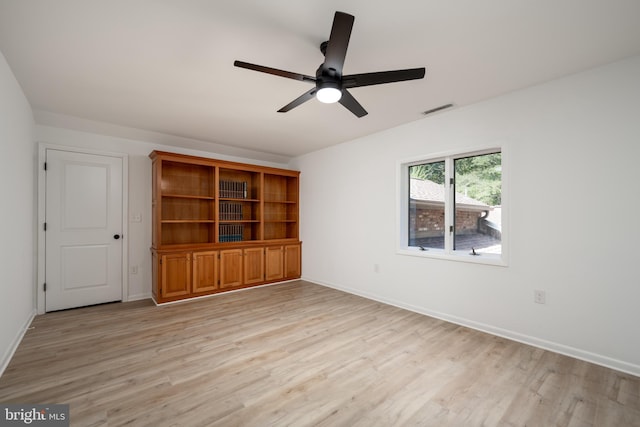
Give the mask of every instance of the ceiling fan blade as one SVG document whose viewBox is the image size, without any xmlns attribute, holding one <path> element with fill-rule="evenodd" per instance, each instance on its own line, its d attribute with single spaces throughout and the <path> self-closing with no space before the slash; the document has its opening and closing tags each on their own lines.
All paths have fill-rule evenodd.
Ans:
<svg viewBox="0 0 640 427">
<path fill-rule="evenodd" d="M 257 65 L 236 60 L 234 62 L 234 66 L 247 69 L 261 72 L 282 77 L 288 78 L 301 81 L 306 81 L 314 83 L 316 80 L 314 77 L 273 68 Z"/>
<path fill-rule="evenodd" d="M 287 112 L 294 108 L 311 99 L 314 98 L 317 88 L 315 87 L 313 88 L 294 100 L 285 106 L 277 111 L 282 113 Z"/>
<path fill-rule="evenodd" d="M 342 105 L 352 112 L 355 115 L 360 118 L 368 114 L 367 112 L 349 92 L 345 89 L 342 90 L 342 95 L 339 101 Z"/>
<path fill-rule="evenodd" d="M 343 88 L 349 88 L 367 86 L 418 79 L 422 79 L 425 75 L 425 67 L 419 68 L 369 73 L 358 74 L 343 76 L 342 82 Z"/>
<path fill-rule="evenodd" d="M 334 69 L 338 76 L 341 76 L 352 29 L 354 21 L 354 16 L 341 12 L 336 12 L 335 14 L 330 36 L 326 49 L 325 56 L 325 61 L 322 67 L 326 70 Z"/>
</svg>

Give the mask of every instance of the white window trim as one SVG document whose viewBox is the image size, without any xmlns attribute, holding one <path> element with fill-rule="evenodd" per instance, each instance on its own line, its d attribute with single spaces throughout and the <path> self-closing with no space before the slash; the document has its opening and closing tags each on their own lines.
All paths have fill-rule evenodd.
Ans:
<svg viewBox="0 0 640 427">
<path fill-rule="evenodd" d="M 475 148 L 436 153 L 397 161 L 396 187 L 397 201 L 397 216 L 396 220 L 397 226 L 397 254 L 402 255 L 479 264 L 502 266 L 508 266 L 509 215 L 508 178 L 508 168 L 509 162 L 507 148 L 500 144 L 481 149 Z M 445 239 L 445 249 L 430 248 L 423 251 L 416 247 L 411 247 L 407 245 L 409 230 L 408 222 L 409 218 L 409 167 L 414 165 L 445 160 L 445 173 L 448 177 L 453 166 L 453 158 L 486 154 L 501 151 L 502 161 L 502 184 L 501 188 L 502 224 L 502 250 L 500 255 L 491 254 L 471 255 L 466 251 L 454 251 L 452 247 L 453 239 Z M 451 211 L 456 208 L 453 205 L 453 191 L 446 191 L 445 210 L 445 228 L 449 230 L 453 216 Z"/>
</svg>

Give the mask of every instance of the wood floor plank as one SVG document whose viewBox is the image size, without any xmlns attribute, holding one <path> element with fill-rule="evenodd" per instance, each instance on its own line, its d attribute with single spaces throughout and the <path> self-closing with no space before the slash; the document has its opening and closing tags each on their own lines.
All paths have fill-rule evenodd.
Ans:
<svg viewBox="0 0 640 427">
<path fill-rule="evenodd" d="M 89 307 L 37 316 L 0 381 L 0 403 L 70 403 L 73 426 L 367 426 L 640 426 L 640 378 L 310 283 L 298 281 L 159 307 L 147 301 Z"/>
</svg>

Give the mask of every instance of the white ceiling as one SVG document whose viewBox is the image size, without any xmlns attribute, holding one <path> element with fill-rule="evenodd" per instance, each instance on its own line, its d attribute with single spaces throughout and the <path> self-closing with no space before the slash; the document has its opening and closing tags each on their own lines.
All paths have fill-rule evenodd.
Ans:
<svg viewBox="0 0 640 427">
<path fill-rule="evenodd" d="M 57 113 L 49 117 L 69 116 L 180 137 L 289 156 L 295 156 L 422 118 L 421 112 L 452 102 L 458 107 L 640 53 L 640 0 L 401 0 L 382 2 L 363 1 L 239 0 L 0 0 L 0 48 L 35 111 Z M 339 104 L 325 105 L 313 100 L 285 114 L 276 111 L 310 88 L 309 84 L 233 67 L 234 59 L 311 75 L 324 60 L 318 45 L 328 38 L 335 10 L 354 14 L 355 22 L 343 73 L 349 74 L 426 66 L 426 77 L 422 80 L 351 89 L 352 93 L 370 113 L 360 120 Z"/>
</svg>

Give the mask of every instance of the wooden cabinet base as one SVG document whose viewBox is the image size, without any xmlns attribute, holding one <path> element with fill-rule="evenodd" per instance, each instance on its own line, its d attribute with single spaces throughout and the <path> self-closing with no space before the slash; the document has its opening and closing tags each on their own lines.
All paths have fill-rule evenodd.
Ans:
<svg viewBox="0 0 640 427">
<path fill-rule="evenodd" d="M 237 248 L 230 247 L 182 250 L 160 250 L 152 249 L 153 270 L 152 279 L 152 292 L 154 301 L 159 304 L 204 296 L 251 287 L 299 279 L 301 269 L 300 262 L 301 244 L 298 242 L 279 245 L 254 245 Z"/>
</svg>

